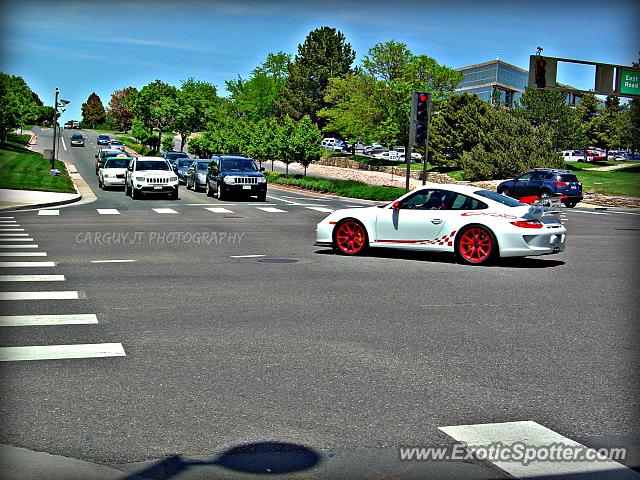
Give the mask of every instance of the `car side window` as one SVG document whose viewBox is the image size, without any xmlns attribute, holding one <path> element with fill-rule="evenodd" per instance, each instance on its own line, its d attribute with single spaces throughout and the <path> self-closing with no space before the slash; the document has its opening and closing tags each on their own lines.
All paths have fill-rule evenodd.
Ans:
<svg viewBox="0 0 640 480">
<path fill-rule="evenodd" d="M 523 174 L 518 177 L 517 178 L 518 181 L 529 181 L 531 178 L 532 172 L 528 172 L 528 173 Z"/>
<path fill-rule="evenodd" d="M 455 210 L 478 210 L 487 208 L 487 205 L 480 201 L 462 194 L 453 194 L 455 195 L 448 209 Z"/>
<path fill-rule="evenodd" d="M 420 191 L 404 200 L 400 206 L 401 209 L 411 209 L 430 210 L 445 209 L 449 198 L 451 197 L 452 192 L 448 192 L 443 190 L 427 190 L 425 191 Z"/>
<path fill-rule="evenodd" d="M 531 180 L 541 180 L 541 179 L 543 175 L 541 172 L 533 172 L 531 175 L 530 181 Z"/>
</svg>

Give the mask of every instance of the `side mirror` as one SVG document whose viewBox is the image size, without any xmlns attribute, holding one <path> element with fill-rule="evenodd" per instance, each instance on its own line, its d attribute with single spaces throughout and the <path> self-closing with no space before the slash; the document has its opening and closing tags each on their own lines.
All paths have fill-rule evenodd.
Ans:
<svg viewBox="0 0 640 480">
<path fill-rule="evenodd" d="M 261 172 L 265 171 L 265 168 L 264 167 L 260 167 L 259 170 Z"/>
<path fill-rule="evenodd" d="M 400 202 L 398 201 L 394 201 L 392 205 L 392 209 L 396 210 L 400 208 Z"/>
</svg>

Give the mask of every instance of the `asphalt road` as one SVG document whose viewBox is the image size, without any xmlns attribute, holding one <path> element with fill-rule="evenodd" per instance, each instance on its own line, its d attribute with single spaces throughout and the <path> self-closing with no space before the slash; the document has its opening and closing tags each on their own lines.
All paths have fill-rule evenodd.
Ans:
<svg viewBox="0 0 640 480">
<path fill-rule="evenodd" d="M 35 211 L 10 213 L 47 256 L 30 260 L 55 261 L 55 268 L 1 268 L 6 275 L 64 274 L 65 282 L 3 282 L 2 291 L 78 291 L 78 300 L 0 301 L 3 315 L 95 314 L 98 324 L 2 328 L 1 346 L 121 343 L 127 356 L 60 360 L 3 362 L 0 373 L 2 385 L 1 443 L 108 464 L 130 464 L 178 454 L 202 458 L 246 442 L 277 440 L 308 446 L 324 458 L 352 458 L 347 464 L 379 473 L 377 464 L 392 463 L 397 447 L 451 444 L 452 440 L 437 427 L 530 420 L 589 446 L 613 443 L 637 446 L 634 455 L 621 463 L 638 468 L 638 259 L 640 212 L 567 210 L 568 250 L 555 256 L 509 260 L 487 268 L 458 265 L 448 256 L 386 252 L 350 259 L 313 246 L 316 225 L 329 210 L 359 202 L 271 189 L 267 203 L 216 200 L 180 187 L 180 200 L 127 198 L 122 190 L 99 191 L 94 171 L 95 135 L 89 134 L 86 147 L 71 149 L 65 132 L 67 150 L 60 151 L 94 189 L 96 202 L 59 209 L 59 215 L 44 216 Z M 484 462 L 462 462 L 446 477 L 503 478 L 503 474 Z M 120 214 L 100 214 L 96 209 L 116 209 Z M 91 263 L 106 260 L 128 260 L 120 263 Z M 172 209 L 176 213 L 158 213 L 152 209 Z"/>
</svg>

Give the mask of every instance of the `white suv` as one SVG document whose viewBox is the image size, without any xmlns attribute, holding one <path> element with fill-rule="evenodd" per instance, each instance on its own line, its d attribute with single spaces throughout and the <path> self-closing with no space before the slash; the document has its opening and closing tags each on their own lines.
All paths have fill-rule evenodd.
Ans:
<svg viewBox="0 0 640 480">
<path fill-rule="evenodd" d="M 138 198 L 142 194 L 167 194 L 174 199 L 178 199 L 178 178 L 168 161 L 162 158 L 156 157 L 134 157 L 127 169 L 125 183 L 125 194 L 130 196 L 134 199 Z"/>
</svg>

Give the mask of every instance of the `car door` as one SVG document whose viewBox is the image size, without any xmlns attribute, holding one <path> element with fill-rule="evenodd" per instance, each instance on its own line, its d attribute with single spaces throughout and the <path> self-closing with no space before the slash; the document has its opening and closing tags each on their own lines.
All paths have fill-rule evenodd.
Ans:
<svg viewBox="0 0 640 480">
<path fill-rule="evenodd" d="M 186 182 L 185 182 L 187 186 L 191 184 L 192 185 L 194 185 L 195 166 L 195 162 L 190 165 L 190 166 L 185 175 Z"/>
<path fill-rule="evenodd" d="M 377 216 L 375 232 L 376 233 L 375 242 L 394 248 L 413 248 L 418 249 L 427 248 L 439 236 L 446 219 L 445 204 L 451 192 L 441 189 L 428 189 L 418 191 L 399 202 L 393 202 L 397 208 L 390 206 L 381 208 Z"/>
<path fill-rule="evenodd" d="M 512 192 L 512 197 L 516 198 L 520 198 L 529 195 L 527 192 L 528 183 L 531 178 L 532 172 L 528 172 L 519 176 L 514 179 Z"/>
</svg>

